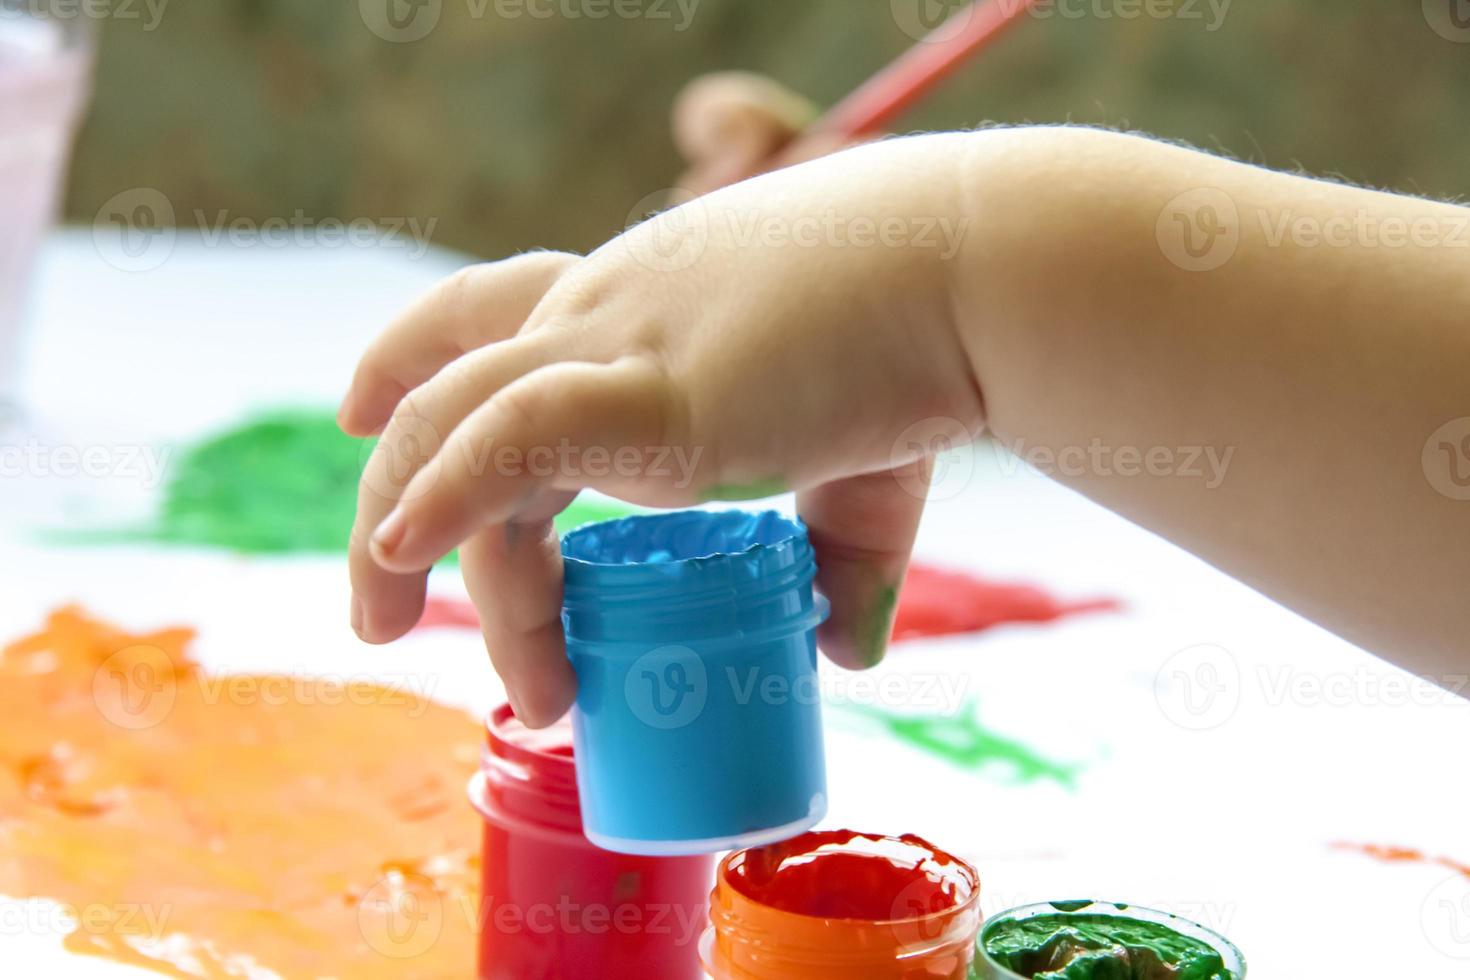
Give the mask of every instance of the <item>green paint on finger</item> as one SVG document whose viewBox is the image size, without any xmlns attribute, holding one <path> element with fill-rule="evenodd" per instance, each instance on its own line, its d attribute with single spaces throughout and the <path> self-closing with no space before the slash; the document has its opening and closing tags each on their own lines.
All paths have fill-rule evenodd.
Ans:
<svg viewBox="0 0 1470 980">
<path fill-rule="evenodd" d="M 881 662 L 886 651 L 899 598 L 899 590 L 890 584 L 879 588 L 877 596 L 870 602 L 866 611 L 859 619 L 854 643 L 865 666 L 872 667 Z"/>
<path fill-rule="evenodd" d="M 1072 791 L 1081 766 L 1052 760 L 1019 740 L 991 731 L 980 723 L 976 702 L 970 701 L 954 716 L 920 716 L 904 715 L 864 706 L 849 706 L 846 710 L 881 725 L 886 732 L 911 747 L 960 768 L 993 774 L 998 771 L 1006 775 L 1006 782 L 1018 785 L 1049 781 Z"/>
<path fill-rule="evenodd" d="M 185 448 L 172 461 L 156 515 L 139 526 L 50 532 L 44 536 L 54 542 L 100 545 L 130 543 L 148 543 L 215 548 L 247 555 L 338 554 L 346 552 L 356 509 L 358 481 L 375 441 L 350 438 L 339 430 L 332 414 L 307 410 L 275 410 Z M 555 519 L 558 533 L 591 522 L 625 516 L 638 510 L 608 499 L 578 499 Z"/>
<path fill-rule="evenodd" d="M 718 484 L 705 488 L 701 495 L 702 502 L 722 501 L 729 502 L 739 502 L 765 499 L 783 494 L 788 490 L 785 480 L 779 476 L 747 483 L 730 483 Z"/>
</svg>

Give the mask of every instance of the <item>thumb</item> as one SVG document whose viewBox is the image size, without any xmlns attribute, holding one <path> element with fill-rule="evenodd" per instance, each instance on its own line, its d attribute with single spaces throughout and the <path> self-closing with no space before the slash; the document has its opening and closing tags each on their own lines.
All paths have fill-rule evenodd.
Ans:
<svg viewBox="0 0 1470 980">
<path fill-rule="evenodd" d="M 818 563 L 817 587 L 832 603 L 831 617 L 818 629 L 818 643 L 826 656 L 847 669 L 864 669 L 880 663 L 886 652 L 898 600 L 926 499 L 914 490 L 927 485 L 933 461 L 926 457 L 896 469 L 839 480 L 798 494 L 798 509 L 808 527 Z"/>
</svg>

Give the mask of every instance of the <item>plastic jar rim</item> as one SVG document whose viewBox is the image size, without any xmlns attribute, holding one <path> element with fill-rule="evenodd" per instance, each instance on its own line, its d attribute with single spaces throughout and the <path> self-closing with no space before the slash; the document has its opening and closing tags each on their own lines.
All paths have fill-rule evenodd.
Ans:
<svg viewBox="0 0 1470 980">
<path fill-rule="evenodd" d="M 512 706 L 508 703 L 503 703 L 490 711 L 486 717 L 487 743 L 497 756 L 515 762 L 520 762 L 573 772 L 576 764 L 570 755 L 551 751 L 526 744 L 514 738 L 510 733 L 509 724 L 517 720 Z"/>
<path fill-rule="evenodd" d="M 562 538 L 565 573 L 563 622 L 569 644 L 591 644 L 607 654 L 620 646 L 643 650 L 651 639 L 664 644 L 698 643 L 704 651 L 729 641 L 744 645 L 809 630 L 826 618 L 828 606 L 811 590 L 816 574 L 815 553 L 800 519 L 775 511 L 686 511 L 633 516 L 581 527 Z"/>
<path fill-rule="evenodd" d="M 805 524 L 799 518 L 771 510 L 761 511 L 726 510 L 722 511 L 684 511 L 633 515 L 608 521 L 586 524 L 567 533 L 562 539 L 563 558 L 568 585 L 573 588 L 590 576 L 622 578 L 635 578 L 649 569 L 691 568 L 696 569 L 715 563 L 752 563 L 762 555 L 779 555 L 810 547 Z M 693 519 L 695 515 L 713 525 L 768 520 L 786 532 L 775 540 L 751 542 L 737 550 L 713 549 L 703 553 L 679 556 L 666 561 L 633 560 L 605 561 L 584 557 L 576 553 L 580 543 L 591 534 L 638 526 L 653 527 Z"/>
<path fill-rule="evenodd" d="M 467 789 L 471 803 L 482 816 L 499 824 L 542 835 L 574 837 L 591 846 L 582 830 L 580 801 L 573 758 L 569 755 L 547 750 L 517 739 L 509 726 L 515 719 L 513 708 L 507 703 L 494 708 L 486 717 L 487 740 L 479 769 L 470 778 Z M 550 822 L 538 819 L 527 812 L 498 802 L 491 788 L 491 775 L 524 785 L 544 806 Z"/>
</svg>

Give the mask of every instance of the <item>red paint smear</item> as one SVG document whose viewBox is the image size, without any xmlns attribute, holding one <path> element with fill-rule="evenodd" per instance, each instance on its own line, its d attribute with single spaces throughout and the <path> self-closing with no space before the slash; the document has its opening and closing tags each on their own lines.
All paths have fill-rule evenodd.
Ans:
<svg viewBox="0 0 1470 980">
<path fill-rule="evenodd" d="M 1096 599 L 1074 602 L 1061 601 L 1036 586 L 987 581 L 963 572 L 944 570 L 917 564 L 910 568 L 900 599 L 893 632 L 894 641 L 977 632 L 1009 623 L 1047 623 L 1072 615 L 1090 612 L 1115 611 L 1121 607 L 1114 599 Z"/>
<path fill-rule="evenodd" d="M 463 600 L 430 596 L 426 601 L 424 612 L 414 628 L 418 630 L 438 628 L 461 628 L 478 630 L 480 626 L 477 612 L 472 604 Z"/>
<path fill-rule="evenodd" d="M 912 834 L 896 838 L 873 837 L 850 831 L 809 832 L 791 840 L 743 852 L 725 869 L 725 880 L 742 895 L 764 906 L 799 915 L 822 918 L 881 922 L 911 917 L 916 906 L 929 915 L 957 907 L 970 898 L 973 886 L 961 861 Z"/>
<path fill-rule="evenodd" d="M 1470 879 L 1470 866 L 1445 857 L 1432 857 L 1419 850 L 1388 845 L 1360 844 L 1338 842 L 1331 845 L 1334 849 L 1353 851 L 1386 863 L 1414 863 L 1434 865 L 1450 869 Z"/>
<path fill-rule="evenodd" d="M 1015 623 L 1048 623 L 1071 615 L 1119 610 L 1121 604 L 1112 598 L 1064 602 L 1035 586 L 987 581 L 969 574 L 916 564 L 910 567 L 897 610 L 893 635 L 895 641 L 979 632 L 1000 625 Z M 474 606 L 463 600 L 430 596 L 416 629 L 447 628 L 479 629 L 479 622 Z"/>
</svg>

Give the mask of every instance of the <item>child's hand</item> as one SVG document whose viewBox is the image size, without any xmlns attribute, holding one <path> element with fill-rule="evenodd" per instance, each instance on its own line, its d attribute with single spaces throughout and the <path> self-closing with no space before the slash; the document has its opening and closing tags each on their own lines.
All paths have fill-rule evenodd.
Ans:
<svg viewBox="0 0 1470 980">
<path fill-rule="evenodd" d="M 1136 137 L 1082 130 L 1036 129 L 918 137 L 875 144 L 745 181 L 647 221 L 584 259 L 540 253 L 468 270 L 435 291 L 382 336 L 365 357 L 341 411 L 344 429 L 360 435 L 388 427 L 365 473 L 351 549 L 355 625 L 373 643 L 403 635 L 421 615 L 426 569 L 457 545 L 493 660 L 527 723 L 551 723 L 575 696 L 560 629 L 560 552 L 549 521 L 583 486 L 659 507 L 796 490 L 834 611 L 818 640 L 837 662 L 857 667 L 880 659 L 922 503 L 926 453 L 985 427 L 1077 490 L 1168 537 L 1348 637 L 1448 686 L 1465 675 L 1470 542 L 1464 457 L 1469 454 L 1466 209 L 1272 172 Z M 1207 450 L 1221 464 L 1208 479 L 1195 464 Z"/>
<path fill-rule="evenodd" d="M 953 321 L 948 266 L 958 247 L 956 157 L 942 135 L 874 145 L 748 181 L 649 220 L 585 258 L 541 252 L 468 269 L 440 286 L 386 331 L 365 355 L 341 410 L 342 427 L 357 436 L 385 430 L 364 475 L 351 545 L 354 626 L 366 640 L 381 643 L 403 636 L 421 616 L 427 568 L 457 546 L 489 650 L 519 715 L 530 725 L 548 725 L 565 711 L 576 693 L 560 630 L 561 559 L 550 519 L 586 486 L 645 505 L 673 507 L 795 490 L 818 553 L 820 588 L 834 608 L 818 639 L 828 656 L 849 667 L 872 665 L 882 657 L 927 485 L 925 420 L 953 419 L 964 436 L 982 425 L 981 401 Z"/>
</svg>

